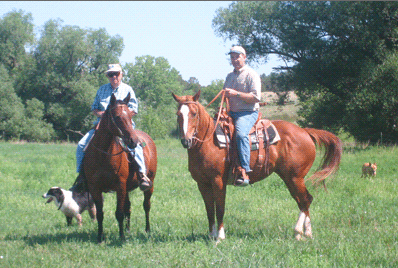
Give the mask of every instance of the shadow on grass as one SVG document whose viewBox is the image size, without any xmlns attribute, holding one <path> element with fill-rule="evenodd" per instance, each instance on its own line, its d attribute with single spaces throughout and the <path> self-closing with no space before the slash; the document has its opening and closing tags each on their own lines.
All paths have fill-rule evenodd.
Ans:
<svg viewBox="0 0 398 268">
<path fill-rule="evenodd" d="M 74 232 L 62 233 L 52 234 L 48 234 L 32 235 L 28 234 L 24 236 L 9 235 L 5 236 L 5 241 L 14 241 L 18 240 L 23 241 L 30 246 L 38 245 L 53 244 L 60 244 L 66 242 L 64 241 L 71 242 L 78 242 L 97 241 L 96 237 L 96 233 L 92 232 L 80 232 L 76 231 Z"/>
<path fill-rule="evenodd" d="M 207 244 L 211 243 L 213 240 L 209 238 L 209 236 L 205 234 L 192 234 L 185 236 L 171 235 L 164 233 L 147 234 L 142 232 L 138 232 L 133 235 L 126 232 L 126 239 L 122 241 L 116 233 L 105 234 L 104 244 L 108 247 L 121 247 L 125 244 L 133 243 L 138 244 L 143 244 L 150 243 L 159 244 L 173 242 L 179 242 L 186 241 L 190 243 L 201 241 Z M 61 244 L 70 242 L 85 243 L 89 242 L 90 243 L 97 244 L 97 232 L 87 231 L 75 231 L 71 232 L 62 232 L 55 234 L 48 234 L 32 235 L 28 234 L 24 236 L 10 235 L 5 236 L 5 241 L 23 241 L 26 245 L 31 246 L 53 244 Z"/>
</svg>

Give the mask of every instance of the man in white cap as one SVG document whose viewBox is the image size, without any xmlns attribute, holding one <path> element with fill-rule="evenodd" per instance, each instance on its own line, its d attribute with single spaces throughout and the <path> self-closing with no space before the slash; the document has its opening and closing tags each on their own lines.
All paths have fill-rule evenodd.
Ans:
<svg viewBox="0 0 398 268">
<path fill-rule="evenodd" d="M 121 66 L 118 64 L 109 64 L 106 73 L 110 83 L 101 86 L 97 91 L 96 96 L 90 109 L 97 118 L 94 124 L 96 126 L 99 122 L 107 107 L 110 101 L 111 95 L 114 94 L 117 100 L 123 100 L 130 92 L 130 100 L 127 106 L 133 111 L 133 115 L 138 114 L 138 103 L 133 89 L 128 85 L 122 82 L 123 75 Z M 84 155 L 84 150 L 93 136 L 95 129 L 93 128 L 79 141 L 76 152 L 77 167 L 77 171 L 79 174 L 74 184 L 78 188 L 84 185 L 85 178 L 82 166 Z M 136 148 L 130 151 L 133 157 L 139 166 L 140 182 L 140 190 L 146 191 L 152 187 L 151 181 L 149 179 L 146 175 L 146 168 L 144 160 L 143 149 L 139 143 Z M 135 123 L 132 119 L 133 128 L 135 128 Z"/>
<path fill-rule="evenodd" d="M 244 48 L 240 46 L 233 46 L 230 50 L 229 54 L 234 70 L 227 75 L 224 85 L 226 96 L 229 100 L 230 110 L 230 115 L 234 120 L 236 141 L 240 165 L 238 168 L 239 175 L 235 181 L 235 186 L 247 186 L 250 182 L 248 173 L 252 171 L 250 167 L 250 147 L 248 135 L 258 118 L 259 110 L 259 104 L 261 97 L 261 81 L 260 77 L 256 71 L 246 65 L 246 52 Z"/>
</svg>

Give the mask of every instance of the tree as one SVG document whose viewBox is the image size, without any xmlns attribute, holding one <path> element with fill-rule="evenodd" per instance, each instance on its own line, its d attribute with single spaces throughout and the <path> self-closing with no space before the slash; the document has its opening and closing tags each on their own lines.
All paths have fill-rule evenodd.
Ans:
<svg viewBox="0 0 398 268">
<path fill-rule="evenodd" d="M 198 92 L 196 91 L 200 90 L 201 86 L 198 79 L 194 77 L 190 77 L 188 81 L 187 80 L 186 84 L 184 88 L 184 91 L 193 92 Z"/>
<path fill-rule="evenodd" d="M 168 105 L 174 103 L 170 92 L 175 92 L 182 93 L 182 86 L 179 80 L 179 73 L 176 69 L 171 67 L 166 59 L 162 57 L 156 58 L 148 55 L 135 58 L 135 64 L 129 63 L 125 65 L 123 69 L 126 73 L 126 82 L 132 86 L 137 96 L 149 106 L 156 108 L 160 105 Z"/>
<path fill-rule="evenodd" d="M 204 104 L 206 105 L 212 101 L 216 96 L 223 88 L 224 84 L 224 80 L 220 79 L 219 79 L 212 81 L 210 85 L 205 87 L 201 87 L 201 96 L 200 101 Z M 221 98 L 216 101 L 212 102 L 214 103 L 208 106 L 214 110 L 216 110 L 220 105 Z M 196 93 L 196 90 L 195 92 L 192 93 Z"/>
<path fill-rule="evenodd" d="M 35 99 L 28 101 L 26 109 L 21 99 L 17 95 L 12 85 L 12 81 L 7 74 L 6 68 L 1 63 L 0 68 L 0 134 L 1 138 L 6 140 L 13 139 L 22 139 L 30 141 L 51 141 L 54 137 L 54 132 L 51 124 L 49 124 L 43 120 L 44 104 Z"/>
<path fill-rule="evenodd" d="M 358 140 L 362 142 L 369 142 L 374 143 L 378 142 L 389 143 L 396 143 L 398 135 L 398 52 L 394 52 L 389 54 L 385 61 L 370 72 L 364 74 L 361 82 L 358 86 L 362 90 L 357 90 L 353 95 L 348 104 L 346 116 L 344 119 L 346 122 L 346 130 L 354 136 Z"/>
<path fill-rule="evenodd" d="M 294 83 L 297 89 L 297 93 L 303 104 L 302 115 L 304 119 L 301 123 L 305 125 L 337 131 L 341 129 L 349 129 L 347 115 L 349 109 L 354 109 L 352 99 L 362 90 L 360 86 L 364 74 L 380 65 L 385 61 L 389 51 L 396 51 L 398 42 L 398 2 L 333 2 L 328 1 L 294 2 L 234 2 L 227 8 L 220 8 L 213 20 L 213 26 L 217 34 L 225 39 L 235 40 L 246 48 L 249 60 L 260 62 L 266 61 L 269 54 L 277 54 L 289 65 L 278 69 L 286 72 L 285 79 Z"/>
<path fill-rule="evenodd" d="M 33 26 L 32 20 L 33 21 L 31 13 L 26 14 L 21 10 L 19 11 L 13 11 L 6 14 L 3 19 L 0 20 L 0 63 L 4 64 L 5 68 L 9 71 L 11 71 L 15 68 L 19 67 L 25 60 L 27 56 L 25 48 L 34 43 L 34 39 Z"/>
<path fill-rule="evenodd" d="M 135 58 L 136 64 L 128 63 L 122 68 L 126 74 L 124 78 L 126 83 L 132 86 L 139 101 L 139 112 L 135 119 L 138 128 L 146 132 L 154 138 L 163 138 L 171 134 L 176 129 L 176 121 L 174 116 L 175 112 L 175 103 L 172 97 L 171 93 L 180 94 L 183 92 L 183 86 L 181 82 L 181 77 L 179 73 L 176 69 L 171 67 L 166 59 L 162 57 L 157 58 L 148 55 Z"/>
</svg>

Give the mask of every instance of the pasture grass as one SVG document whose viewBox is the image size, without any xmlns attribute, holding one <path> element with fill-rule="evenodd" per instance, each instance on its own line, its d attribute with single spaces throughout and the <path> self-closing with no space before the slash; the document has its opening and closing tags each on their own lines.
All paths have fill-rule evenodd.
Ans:
<svg viewBox="0 0 398 268">
<path fill-rule="evenodd" d="M 262 118 L 265 118 L 271 120 L 284 120 L 290 122 L 295 123 L 298 121 L 299 117 L 297 114 L 299 107 L 297 104 L 291 103 L 283 105 L 277 105 L 273 103 L 271 103 L 259 108 L 262 114 Z"/>
<path fill-rule="evenodd" d="M 72 226 L 67 227 L 64 215 L 52 204 L 46 204 L 42 196 L 51 186 L 59 186 L 68 189 L 75 180 L 75 144 L 0 143 L 0 267 L 232 267 L 398 267 L 398 198 L 397 147 L 349 145 L 345 146 L 339 174 L 327 182 L 328 192 L 307 183 L 310 193 L 314 196 L 311 211 L 314 239 L 295 241 L 293 231 L 299 211 L 282 180 L 274 174 L 251 187 L 241 188 L 228 187 L 225 218 L 226 240 L 218 244 L 208 238 L 208 228 L 204 204 L 196 185 L 188 172 L 186 151 L 176 139 L 156 141 L 158 153 L 158 171 L 155 180 L 155 190 L 152 198 L 151 223 L 152 231 L 150 237 L 144 232 L 145 222 L 142 205 L 143 195 L 138 189 L 130 193 L 132 208 L 131 230 L 124 243 L 119 240 L 117 222 L 114 215 L 116 204 L 115 194 L 105 194 L 104 223 L 105 243 L 96 244 L 97 224 L 91 221 L 87 212 L 83 213 L 83 227 L 78 227 L 74 219 Z M 376 178 L 360 178 L 362 164 L 369 161 L 378 163 L 378 172 Z M 319 162 L 319 156 L 310 174 Z"/>
</svg>

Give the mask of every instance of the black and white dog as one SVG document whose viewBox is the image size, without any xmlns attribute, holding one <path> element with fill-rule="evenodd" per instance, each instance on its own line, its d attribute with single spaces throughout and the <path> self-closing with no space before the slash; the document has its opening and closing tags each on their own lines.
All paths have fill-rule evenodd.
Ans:
<svg viewBox="0 0 398 268">
<path fill-rule="evenodd" d="M 82 218 L 81 214 L 87 209 L 92 220 L 95 221 L 96 219 L 96 208 L 93 200 L 91 195 L 87 192 L 78 192 L 73 190 L 73 186 L 70 190 L 66 190 L 59 187 L 52 187 L 41 197 L 48 198 L 47 202 L 48 204 L 53 200 L 59 211 L 60 210 L 65 214 L 68 226 L 72 224 L 73 217 L 77 218 L 78 225 L 81 226 L 82 224 Z"/>
</svg>

